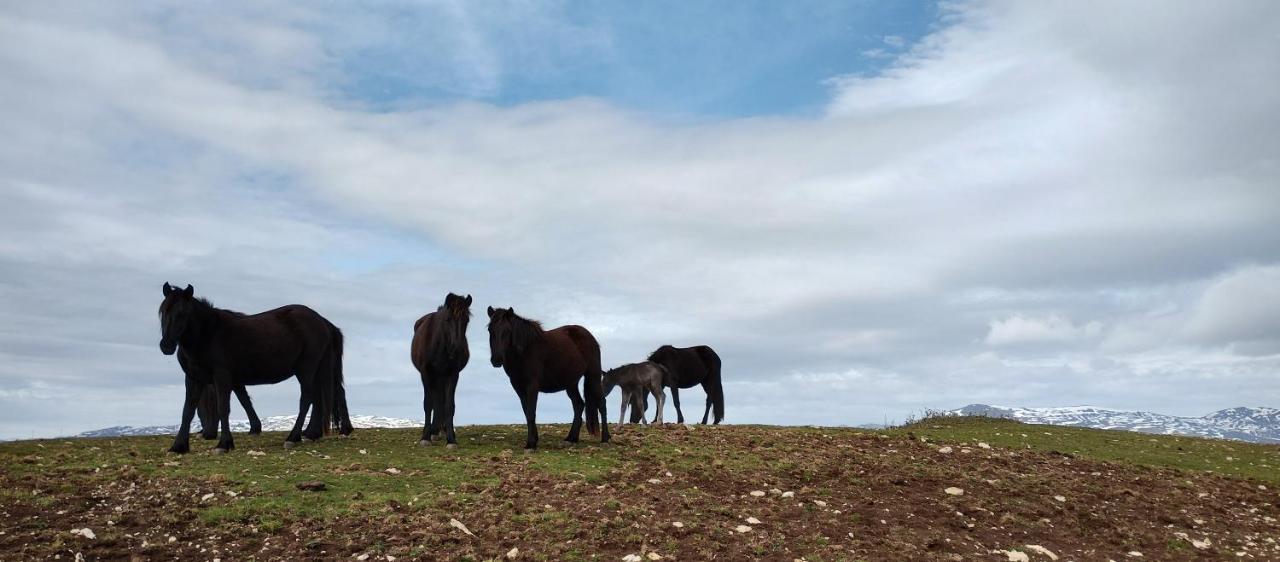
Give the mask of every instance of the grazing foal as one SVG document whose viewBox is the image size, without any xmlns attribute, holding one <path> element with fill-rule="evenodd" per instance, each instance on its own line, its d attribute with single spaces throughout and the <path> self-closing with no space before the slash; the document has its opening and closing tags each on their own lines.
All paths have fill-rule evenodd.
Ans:
<svg viewBox="0 0 1280 562">
<path fill-rule="evenodd" d="M 589 433 L 596 434 L 599 429 L 602 444 L 610 441 L 602 389 L 599 345 L 591 333 L 582 326 L 570 325 L 544 331 L 540 323 L 516 315 L 513 309 L 496 309 L 488 307 L 491 357 L 492 366 L 504 368 L 514 390 L 520 398 L 527 425 L 526 452 L 537 448 L 538 438 L 535 416 L 539 393 L 566 392 L 572 402 L 574 413 L 573 422 L 565 443 L 577 443 L 583 419 L 584 399 L 578 388 L 579 380 L 584 380 L 586 423 Z"/>
<path fill-rule="evenodd" d="M 647 407 L 647 400 L 643 399 L 646 393 L 654 395 L 658 409 L 653 421 L 659 424 L 663 423 L 663 409 L 665 401 L 664 382 L 666 371 L 659 363 L 647 362 L 628 364 L 610 370 L 603 374 L 604 393 L 607 397 L 615 386 L 621 387 L 621 406 L 619 424 L 623 424 L 626 418 L 626 411 L 629 404 L 641 411 L 640 421 L 644 424 L 643 409 Z"/>
<path fill-rule="evenodd" d="M 427 446 L 444 430 L 448 449 L 457 446 L 454 428 L 455 394 L 460 372 L 469 362 L 469 352 L 466 332 L 470 317 L 469 307 L 472 302 L 472 296 L 463 297 L 449 292 L 444 303 L 436 311 L 425 315 L 415 323 L 415 331 L 411 346 L 411 357 L 413 364 L 420 374 L 424 393 L 423 402 L 425 421 L 419 445 Z"/>
</svg>

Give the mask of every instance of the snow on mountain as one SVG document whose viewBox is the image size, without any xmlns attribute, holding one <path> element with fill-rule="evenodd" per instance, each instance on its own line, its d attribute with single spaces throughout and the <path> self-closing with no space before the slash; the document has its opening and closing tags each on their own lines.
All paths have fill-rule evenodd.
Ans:
<svg viewBox="0 0 1280 562">
<path fill-rule="evenodd" d="M 1147 433 L 1209 437 L 1261 443 L 1280 443 L 1280 409 L 1263 407 L 1240 407 L 1220 410 L 1201 417 L 1183 417 L 1140 411 L 1115 410 L 1090 406 L 1043 408 L 1025 408 L 972 404 L 946 413 L 960 415 L 980 415 L 1014 419 L 1028 423 L 1125 430 Z"/>
<path fill-rule="evenodd" d="M 165 425 L 163 426 L 118 426 L 83 432 L 77 437 L 107 437 L 161 435 L 175 435 L 178 429 L 178 425 Z M 371 415 L 355 415 L 350 418 L 355 428 L 401 428 L 422 427 L 422 421 Z M 291 431 L 296 416 L 282 415 L 265 417 L 261 420 L 264 431 Z M 248 432 L 249 424 L 247 420 L 233 420 L 230 427 L 234 433 Z M 198 433 L 200 426 L 197 419 L 192 425 L 192 434 Z"/>
</svg>

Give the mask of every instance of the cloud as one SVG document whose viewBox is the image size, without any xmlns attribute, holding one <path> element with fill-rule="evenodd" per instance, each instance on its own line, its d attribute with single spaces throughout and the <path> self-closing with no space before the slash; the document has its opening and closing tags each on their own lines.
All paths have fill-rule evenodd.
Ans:
<svg viewBox="0 0 1280 562">
<path fill-rule="evenodd" d="M 467 8 L 454 19 L 418 16 L 419 32 L 442 30 L 440 51 L 406 49 L 404 28 L 375 16 L 353 15 L 349 38 L 328 26 L 342 18 L 301 8 L 233 9 L 211 21 L 155 9 L 76 12 L 58 4 L 12 7 L 0 14 L 0 115 L 12 140 L 1 147 L 0 297 L 13 305 L 0 312 L 0 389 L 34 388 L 79 405 L 97 387 L 135 387 L 154 402 L 62 413 L 81 427 L 174 418 L 177 382 L 172 361 L 155 353 L 157 288 L 163 281 L 190 282 L 217 303 L 249 312 L 296 301 L 311 304 L 347 330 L 353 403 L 357 410 L 413 417 L 417 380 L 407 359 L 408 326 L 450 290 L 473 293 L 479 305 L 511 305 L 550 324 L 581 323 L 597 332 L 608 364 L 634 361 L 662 343 L 714 345 L 725 360 L 732 421 L 855 423 L 972 401 L 1038 404 L 1063 400 L 1194 413 L 1241 404 L 1278 384 L 1258 375 L 1275 364 L 1256 347 L 1274 327 L 1248 305 L 1269 312 L 1267 282 L 1280 259 L 1274 157 L 1280 150 L 1280 115 L 1271 109 L 1280 87 L 1280 47 L 1265 22 L 1276 20 L 1272 3 L 1117 7 L 1107 19 L 1087 4 L 974 3 L 950 4 L 937 30 L 875 75 L 836 77 L 826 114 L 812 118 L 676 119 L 639 113 L 605 99 L 577 98 L 498 106 L 486 103 L 521 59 L 501 36 L 518 25 L 505 15 Z M 510 421 L 519 417 L 502 374 L 477 360 L 463 376 L 460 423 Z M 449 91 L 473 100 L 381 106 L 359 95 L 351 80 L 401 79 L 410 91 Z M 548 10 L 522 42 L 570 37 L 581 27 Z M 553 42 L 564 50 L 613 48 L 604 34 L 586 29 L 579 42 Z M 292 389 L 259 389 L 265 408 L 290 409 Z M 23 423 L 5 412 L 32 395 L 0 394 L 0 422 Z M 487 353 L 481 320 L 472 325 L 473 358 Z M 354 68 L 371 59 L 392 61 L 372 75 Z"/>
<path fill-rule="evenodd" d="M 1249 266 L 1225 274 L 1210 284 L 1192 310 L 1184 329 L 1184 336 L 1192 341 L 1208 344 L 1229 344 L 1249 353 L 1280 354 L 1280 266 Z"/>
</svg>

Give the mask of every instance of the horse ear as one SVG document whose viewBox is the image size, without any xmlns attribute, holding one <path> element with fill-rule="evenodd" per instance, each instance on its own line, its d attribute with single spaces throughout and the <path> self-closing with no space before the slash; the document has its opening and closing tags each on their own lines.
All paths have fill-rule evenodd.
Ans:
<svg viewBox="0 0 1280 562">
<path fill-rule="evenodd" d="M 183 291 L 184 296 L 188 298 L 192 297 L 194 293 L 194 289 L 192 285 L 188 284 L 186 288 Z"/>
<path fill-rule="evenodd" d="M 168 282 L 165 282 L 162 289 L 163 291 L 164 296 L 169 296 L 169 295 L 173 290 L 173 289 Z"/>
<path fill-rule="evenodd" d="M 492 306 L 488 306 L 487 308 L 487 312 L 488 316 L 492 318 L 494 316 L 495 310 Z"/>
<path fill-rule="evenodd" d="M 468 294 L 465 298 L 465 305 L 469 307 L 472 303 L 473 301 L 471 295 Z"/>
</svg>

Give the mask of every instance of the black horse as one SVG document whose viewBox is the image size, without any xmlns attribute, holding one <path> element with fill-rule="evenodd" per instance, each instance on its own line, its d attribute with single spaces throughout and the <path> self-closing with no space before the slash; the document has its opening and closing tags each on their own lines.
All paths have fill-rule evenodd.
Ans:
<svg viewBox="0 0 1280 562">
<path fill-rule="evenodd" d="M 301 305 L 290 305 L 251 316 L 216 308 L 206 300 L 195 298 L 192 285 L 178 290 L 165 283 L 159 312 L 162 336 L 159 346 L 163 354 L 170 355 L 181 350 L 185 358 L 186 394 L 179 432 L 169 451 L 182 454 L 189 451 L 190 424 L 200 397 L 208 385 L 215 385 L 221 436 L 214 452 L 226 452 L 234 447 L 229 422 L 229 399 L 236 386 L 277 383 L 296 375 L 301 387 L 298 417 L 286 441 L 288 448 L 302 439 L 302 425 L 309 409 L 313 414 L 305 431 L 307 439 L 318 439 L 327 431 L 333 412 L 335 388 L 341 388 L 343 338 L 340 330 L 313 310 Z"/>
<path fill-rule="evenodd" d="M 197 417 L 201 424 L 201 437 L 206 440 L 217 439 L 217 396 L 216 387 L 211 384 L 206 386 L 197 405 Z M 250 424 L 249 435 L 259 435 L 262 430 L 261 422 L 244 385 L 237 385 L 233 391 L 245 412 Z M 189 360 L 185 359 L 184 353 L 180 350 L 178 354 L 179 363 L 183 368 L 184 373 L 190 373 L 187 364 Z"/>
<path fill-rule="evenodd" d="M 466 332 L 471 314 L 469 308 L 473 298 L 469 295 L 465 298 L 449 292 L 443 305 L 434 312 L 424 315 L 414 324 L 414 335 L 411 346 L 411 361 L 420 374 L 424 392 L 423 404 L 425 419 L 420 445 L 430 445 L 432 439 L 437 437 L 443 428 L 449 449 L 457 446 L 454 428 L 455 394 L 460 372 L 469 362 L 469 352 Z"/>
<path fill-rule="evenodd" d="M 664 345 L 656 350 L 648 357 L 649 361 L 661 364 L 667 369 L 669 377 L 664 384 L 671 388 L 673 401 L 677 411 L 678 423 L 685 423 L 680 407 L 679 389 L 692 387 L 700 384 L 706 393 L 706 409 L 701 423 L 706 424 L 708 420 L 708 415 L 714 407 L 714 423 L 719 424 L 724 416 L 724 399 L 721 375 L 721 359 L 709 346 L 696 346 L 688 348 L 678 348 L 668 345 Z"/>
<path fill-rule="evenodd" d="M 609 436 L 601 378 L 602 374 L 599 345 L 591 333 L 583 326 L 569 325 L 545 331 L 539 322 L 517 316 L 512 309 L 496 309 L 488 307 L 491 359 L 492 366 L 504 368 L 514 390 L 520 398 L 527 424 L 526 452 L 537 448 L 538 438 L 535 417 L 539 392 L 547 393 L 566 392 L 572 402 L 574 413 L 572 425 L 565 443 L 578 443 L 583 417 L 584 401 L 578 387 L 578 380 L 585 378 L 584 386 L 587 430 L 594 435 L 599 430 L 602 444 L 609 442 Z"/>
</svg>

